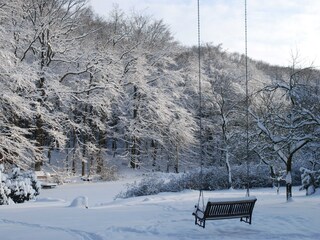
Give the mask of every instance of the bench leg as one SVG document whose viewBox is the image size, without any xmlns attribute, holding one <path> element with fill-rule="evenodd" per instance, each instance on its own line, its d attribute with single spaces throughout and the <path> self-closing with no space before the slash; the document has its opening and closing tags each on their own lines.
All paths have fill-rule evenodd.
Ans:
<svg viewBox="0 0 320 240">
<path fill-rule="evenodd" d="M 195 217 L 195 225 L 197 225 L 201 227 L 205 228 L 205 219 L 201 219 L 196 216 Z"/>
<path fill-rule="evenodd" d="M 251 216 L 249 217 L 242 217 L 241 216 L 240 221 L 242 221 L 251 225 Z M 244 218 L 245 218 L 245 219 L 244 220 Z"/>
<path fill-rule="evenodd" d="M 195 225 L 197 225 L 201 227 L 205 228 L 205 218 L 202 217 L 201 219 L 198 215 L 198 212 L 201 212 L 203 215 L 203 211 L 199 209 L 197 205 L 195 207 L 195 211 L 191 214 L 195 216 Z"/>
</svg>

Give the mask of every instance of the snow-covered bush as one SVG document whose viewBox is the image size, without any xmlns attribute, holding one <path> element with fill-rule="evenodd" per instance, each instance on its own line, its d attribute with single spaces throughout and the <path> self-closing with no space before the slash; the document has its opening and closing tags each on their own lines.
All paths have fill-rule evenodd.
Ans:
<svg viewBox="0 0 320 240">
<path fill-rule="evenodd" d="M 5 181 L 6 183 L 6 176 L 7 175 L 3 174 L 3 165 L 0 165 L 0 205 L 4 205 L 9 204 L 9 200 L 8 196 L 10 193 L 10 189 L 6 186 Z"/>
<path fill-rule="evenodd" d="M 163 179 L 156 177 L 148 176 L 144 178 L 139 182 L 134 181 L 136 182 L 127 185 L 127 190 L 118 194 L 115 198 L 125 198 L 141 196 L 152 195 L 157 194 L 161 192 L 164 192 L 164 187 L 165 183 L 164 179 Z"/>
<path fill-rule="evenodd" d="M 7 196 L 10 194 L 10 190 L 7 186 L 2 183 L 0 185 L 0 205 L 8 205 L 9 203 L 9 199 L 11 199 Z"/>
<path fill-rule="evenodd" d="M 194 189 L 211 190 L 224 189 L 229 187 L 228 180 L 228 174 L 225 168 L 221 168 L 211 167 L 210 168 L 202 169 L 196 169 L 192 171 L 186 173 L 177 181 L 175 182 L 180 182 L 182 187 L 184 184 L 185 188 L 183 189 Z M 174 180 L 171 184 L 171 185 L 174 184 Z"/>
<path fill-rule="evenodd" d="M 101 173 L 100 174 L 101 180 L 106 181 L 114 181 L 118 179 L 117 172 L 117 170 L 115 166 L 106 166 L 101 169 Z"/>
<path fill-rule="evenodd" d="M 316 170 L 310 170 L 302 167 L 300 168 L 301 174 L 301 181 L 302 185 L 300 189 L 301 190 L 306 190 L 306 195 L 312 195 L 320 185 L 320 170 L 314 171 Z"/>
<path fill-rule="evenodd" d="M 221 172 L 213 168 L 208 169 L 204 169 L 201 171 L 200 169 L 196 169 L 193 171 L 185 173 L 177 174 L 150 173 L 140 181 L 132 183 L 127 186 L 127 190 L 118 194 L 117 198 L 125 198 L 158 194 L 158 193 L 163 192 L 178 192 L 187 189 L 197 189 L 210 190 L 226 188 L 228 184 L 227 181 L 227 173 L 220 174 Z"/>
<path fill-rule="evenodd" d="M 26 171 L 28 172 L 23 172 L 18 168 L 14 168 L 9 174 L 5 174 L 0 170 L 2 178 L 0 189 L 0 205 L 9 203 L 10 199 L 16 203 L 22 203 L 29 200 L 33 199 L 35 196 L 39 195 L 40 185 L 35 176 L 32 172 Z"/>
<path fill-rule="evenodd" d="M 231 187 L 228 181 L 228 174 L 225 168 L 219 167 L 211 167 L 204 169 L 196 169 L 187 173 L 177 174 L 171 174 L 151 173 L 144 178 L 139 182 L 135 182 L 127 186 L 127 190 L 118 194 L 117 198 L 127 198 L 131 197 L 151 195 L 163 192 L 178 192 L 186 189 L 203 190 L 210 190 L 227 189 Z M 248 180 L 246 172 L 246 167 L 244 165 L 234 168 L 233 179 L 234 177 L 234 188 L 243 188 L 249 180 L 250 184 L 250 187 L 272 187 L 272 181 L 269 176 L 268 167 L 263 167 L 255 168 L 250 174 Z"/>
<path fill-rule="evenodd" d="M 272 187 L 273 183 L 273 181 L 270 177 L 270 170 L 268 166 L 260 166 L 250 165 L 249 168 L 249 176 L 248 174 L 246 165 L 242 165 L 240 166 L 234 166 L 233 169 L 233 186 L 235 189 L 242 188 L 248 184 L 249 182 L 250 187 Z"/>
</svg>

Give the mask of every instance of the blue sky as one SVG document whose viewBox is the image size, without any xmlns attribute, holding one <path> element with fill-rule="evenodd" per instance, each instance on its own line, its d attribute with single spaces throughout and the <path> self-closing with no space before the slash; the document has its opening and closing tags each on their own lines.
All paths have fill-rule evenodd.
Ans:
<svg viewBox="0 0 320 240">
<path fill-rule="evenodd" d="M 261 60 L 274 64 L 289 66 L 292 61 L 292 55 L 299 55 L 299 61 L 302 66 L 310 66 L 312 63 L 315 67 L 320 68 L 320 0 L 247 0 L 248 8 L 248 55 L 254 59 Z M 129 14 L 134 10 L 152 16 L 157 19 L 163 19 L 165 23 L 169 25 L 176 39 L 185 45 L 197 45 L 197 0 L 90 0 L 90 4 L 93 8 L 95 12 L 102 16 L 107 16 L 112 9 L 115 3 L 124 11 Z M 209 42 L 214 44 L 218 44 L 222 43 L 223 48 L 230 52 L 244 53 L 244 0 L 200 0 L 201 10 L 201 39 L 203 43 Z"/>
</svg>

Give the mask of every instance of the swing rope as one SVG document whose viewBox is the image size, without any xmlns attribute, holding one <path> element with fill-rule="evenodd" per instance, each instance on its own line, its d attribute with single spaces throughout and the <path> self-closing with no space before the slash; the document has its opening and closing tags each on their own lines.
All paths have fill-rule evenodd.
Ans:
<svg viewBox="0 0 320 240">
<path fill-rule="evenodd" d="M 202 129 L 202 95 L 201 76 L 201 42 L 200 23 L 200 0 L 197 1 L 198 17 L 198 60 L 198 74 L 199 92 L 199 129 L 200 147 L 200 157 L 201 169 L 201 173 L 202 175 L 203 161 L 203 148 Z"/>
<path fill-rule="evenodd" d="M 246 87 L 245 85 L 246 91 L 246 165 L 247 171 L 246 196 L 248 197 L 250 196 L 249 187 L 249 98 L 248 79 L 248 58 L 247 49 L 248 51 L 247 44 L 247 0 L 245 0 L 245 79 Z"/>
<path fill-rule="evenodd" d="M 200 190 L 199 193 L 198 202 L 196 206 L 196 208 L 201 210 L 202 211 L 206 210 L 205 209 L 205 205 L 204 198 L 203 190 Z M 200 205 L 200 200 L 201 202 L 201 208 Z"/>
<path fill-rule="evenodd" d="M 201 184 L 203 181 L 203 164 L 204 166 L 203 159 L 203 151 L 202 126 L 202 95 L 201 74 L 201 34 L 200 29 L 201 31 L 200 24 L 200 0 L 197 0 L 197 27 L 198 33 L 197 38 L 198 36 L 198 75 L 199 105 L 199 135 L 200 155 L 200 174 Z M 198 201 L 197 208 L 200 209 L 204 210 L 204 206 L 205 206 L 204 202 L 204 198 L 203 191 L 200 186 L 199 192 L 199 196 Z M 200 208 L 200 200 L 202 203 L 202 208 Z"/>
<path fill-rule="evenodd" d="M 245 100 L 246 110 L 246 176 L 247 180 L 246 187 L 246 197 L 250 197 L 250 192 L 249 187 L 250 189 L 249 171 L 250 173 L 249 166 L 249 92 L 248 81 L 249 83 L 248 74 L 248 40 L 247 35 L 248 31 L 247 20 L 247 0 L 244 1 L 245 7 L 244 5 L 245 11 L 245 68 L 245 90 L 246 96 Z M 199 127 L 200 149 L 200 173 L 201 183 L 203 180 L 203 150 L 202 127 L 202 96 L 201 73 L 201 48 L 200 15 L 200 0 L 197 0 L 197 14 L 198 20 L 197 18 L 198 42 L 198 70 L 199 92 Z M 204 198 L 203 191 L 200 187 L 198 202 L 197 206 L 200 207 L 200 202 L 202 198 L 202 208 L 203 210 L 205 205 L 204 202 Z"/>
</svg>

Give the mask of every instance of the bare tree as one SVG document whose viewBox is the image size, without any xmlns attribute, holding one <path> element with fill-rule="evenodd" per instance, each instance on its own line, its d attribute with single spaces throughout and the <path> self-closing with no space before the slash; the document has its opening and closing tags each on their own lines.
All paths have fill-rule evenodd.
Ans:
<svg viewBox="0 0 320 240">
<path fill-rule="evenodd" d="M 278 80 L 265 88 L 262 94 L 264 97 L 268 96 L 266 108 L 259 115 L 252 113 L 262 134 L 267 137 L 270 146 L 280 159 L 286 166 L 286 184 L 287 200 L 289 201 L 292 197 L 292 165 L 298 151 L 300 150 L 309 143 L 317 140 L 319 126 L 315 116 L 309 109 L 314 109 L 307 103 L 314 95 L 309 90 L 307 94 L 306 90 L 311 88 L 308 81 L 310 74 L 308 74 L 309 68 L 297 68 L 295 60 L 291 69 L 288 73 L 288 80 Z"/>
</svg>

